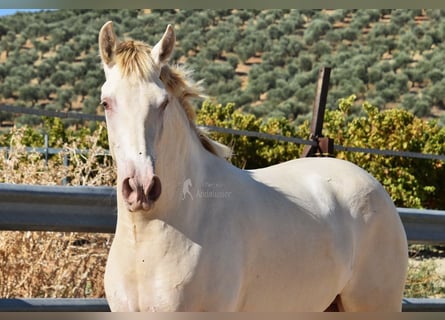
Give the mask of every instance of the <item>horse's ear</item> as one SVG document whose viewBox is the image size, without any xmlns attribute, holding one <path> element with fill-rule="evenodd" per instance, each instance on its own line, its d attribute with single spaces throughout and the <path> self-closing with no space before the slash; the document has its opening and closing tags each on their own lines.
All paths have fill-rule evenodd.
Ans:
<svg viewBox="0 0 445 320">
<path fill-rule="evenodd" d="M 164 64 L 168 61 L 174 49 L 176 38 L 175 40 L 175 35 L 173 27 L 169 24 L 167 27 L 165 32 L 161 40 L 153 47 L 152 52 L 152 56 L 157 64 Z"/>
<path fill-rule="evenodd" d="M 110 67 L 114 61 L 114 57 L 117 44 L 116 36 L 113 30 L 112 21 L 107 21 L 102 27 L 99 33 L 99 49 L 101 58 L 104 64 Z"/>
</svg>

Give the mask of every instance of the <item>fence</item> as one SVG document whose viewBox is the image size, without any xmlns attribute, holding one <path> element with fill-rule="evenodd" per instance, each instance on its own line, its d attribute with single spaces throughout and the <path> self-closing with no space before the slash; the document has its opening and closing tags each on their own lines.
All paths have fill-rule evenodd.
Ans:
<svg viewBox="0 0 445 320">
<path fill-rule="evenodd" d="M 111 233 L 115 230 L 117 214 L 115 189 L 110 187 L 72 187 L 0 184 L 0 230 L 62 231 Z M 397 208 L 406 231 L 410 243 L 445 245 L 445 211 Z M 105 299 L 44 299 L 32 298 L 30 299 L 0 299 L 0 311 L 108 311 L 108 306 Z M 445 299 L 422 299 L 404 298 L 403 303 L 403 311 L 445 311 Z"/>
</svg>

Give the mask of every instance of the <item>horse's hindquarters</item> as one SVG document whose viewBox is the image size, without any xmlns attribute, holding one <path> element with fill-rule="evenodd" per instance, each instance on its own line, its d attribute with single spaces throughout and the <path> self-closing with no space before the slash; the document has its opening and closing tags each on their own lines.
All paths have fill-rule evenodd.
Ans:
<svg viewBox="0 0 445 320">
<path fill-rule="evenodd" d="M 304 212 L 297 213 L 314 217 L 317 221 L 324 221 L 328 226 L 323 229 L 312 228 L 311 224 L 300 220 L 298 224 L 305 226 L 299 232 L 299 240 L 309 245 L 306 256 L 298 261 L 296 272 L 306 269 L 308 273 L 302 273 L 306 278 L 311 272 L 310 265 L 306 265 L 307 260 L 315 268 L 329 260 L 323 255 L 311 261 L 311 244 L 321 239 L 311 238 L 314 233 L 320 238 L 328 232 L 333 232 L 333 237 L 321 241 L 318 249 L 328 248 L 325 243 L 331 243 L 333 247 L 331 251 L 343 269 L 342 275 L 349 275 L 339 282 L 340 286 L 338 292 L 342 306 L 347 311 L 400 311 L 404 286 L 406 278 L 408 256 L 406 235 L 398 213 L 390 197 L 381 185 L 365 171 L 349 162 L 333 159 L 318 159 L 300 159 L 254 172 L 254 176 L 259 180 L 286 194 L 289 199 L 295 199 L 296 204 L 304 207 Z M 327 288 L 321 271 L 315 271 L 321 276 L 313 281 L 312 286 Z M 310 288 L 304 296 L 303 300 L 310 295 Z M 338 277 L 334 268 L 331 277 Z M 311 284 L 303 282 L 305 286 Z"/>
<path fill-rule="evenodd" d="M 341 297 L 342 305 L 346 311 L 401 311 L 403 294 L 406 279 L 408 258 L 408 247 L 405 232 L 395 207 L 383 191 L 370 195 L 369 207 L 365 209 L 369 215 L 374 214 L 369 220 L 360 242 L 356 255 L 353 274 L 346 287 L 342 290 Z"/>
</svg>

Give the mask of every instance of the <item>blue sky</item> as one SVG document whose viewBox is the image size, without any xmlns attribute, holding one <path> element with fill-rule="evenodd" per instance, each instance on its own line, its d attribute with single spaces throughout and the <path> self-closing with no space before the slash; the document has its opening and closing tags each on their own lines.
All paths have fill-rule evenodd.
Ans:
<svg viewBox="0 0 445 320">
<path fill-rule="evenodd" d="M 16 13 L 18 11 L 30 12 L 35 11 L 39 11 L 44 9 L 0 9 L 0 16 L 10 15 Z"/>
</svg>

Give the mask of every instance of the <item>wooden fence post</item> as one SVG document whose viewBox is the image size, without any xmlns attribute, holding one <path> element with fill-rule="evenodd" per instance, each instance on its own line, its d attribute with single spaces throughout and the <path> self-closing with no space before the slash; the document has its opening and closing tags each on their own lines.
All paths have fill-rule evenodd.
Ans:
<svg viewBox="0 0 445 320">
<path fill-rule="evenodd" d="M 322 67 L 319 72 L 315 100 L 313 108 L 313 112 L 311 126 L 311 134 L 310 139 L 316 142 L 316 145 L 305 146 L 301 157 L 320 156 L 333 156 L 333 140 L 322 135 L 322 129 L 329 85 L 330 73 L 331 69 L 327 67 Z"/>
<path fill-rule="evenodd" d="M 46 132 L 44 135 L 44 150 L 45 164 L 46 168 L 48 166 L 49 150 L 48 151 L 49 146 L 49 142 L 48 135 Z"/>
<path fill-rule="evenodd" d="M 69 154 L 65 153 L 63 157 L 63 164 L 65 167 L 69 167 L 70 163 L 70 158 Z M 71 182 L 71 178 L 68 176 L 67 176 L 62 179 L 62 185 L 66 185 L 70 183 Z"/>
</svg>

